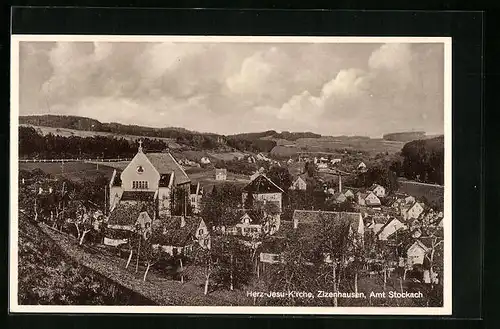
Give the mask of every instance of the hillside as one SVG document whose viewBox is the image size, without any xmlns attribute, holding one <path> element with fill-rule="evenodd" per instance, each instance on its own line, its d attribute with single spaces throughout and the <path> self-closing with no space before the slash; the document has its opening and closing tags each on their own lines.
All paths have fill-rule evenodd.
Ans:
<svg viewBox="0 0 500 329">
<path fill-rule="evenodd" d="M 35 223 L 30 222 L 26 216 L 20 213 L 19 218 L 19 265 L 18 272 L 19 278 L 18 283 L 19 295 L 18 303 L 22 305 L 147 305 L 155 305 L 155 303 L 142 295 L 130 290 L 68 257 L 57 244 L 52 241 Z"/>
<path fill-rule="evenodd" d="M 383 139 L 386 140 L 391 141 L 408 142 L 414 140 L 422 139 L 426 137 L 426 133 L 422 131 L 417 131 L 415 132 L 405 132 L 391 133 L 383 135 Z"/>
</svg>

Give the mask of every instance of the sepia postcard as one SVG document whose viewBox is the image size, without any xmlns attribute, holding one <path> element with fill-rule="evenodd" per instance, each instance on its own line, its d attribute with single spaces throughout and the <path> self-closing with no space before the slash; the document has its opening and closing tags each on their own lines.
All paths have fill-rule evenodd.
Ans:
<svg viewBox="0 0 500 329">
<path fill-rule="evenodd" d="M 451 114 L 451 38 L 383 37 L 309 37 L 13 35 L 11 50 L 11 132 L 9 292 L 10 312 L 51 313 L 150 313 L 346 315 L 452 315 Z"/>
</svg>

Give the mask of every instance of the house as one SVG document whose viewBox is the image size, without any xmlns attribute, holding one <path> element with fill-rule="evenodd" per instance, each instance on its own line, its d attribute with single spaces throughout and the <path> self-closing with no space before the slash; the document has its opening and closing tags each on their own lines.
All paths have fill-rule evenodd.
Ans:
<svg viewBox="0 0 500 329">
<path fill-rule="evenodd" d="M 356 196 L 355 195 L 351 189 L 347 189 L 344 193 L 344 195 L 347 197 L 345 198 L 352 199 Z"/>
<path fill-rule="evenodd" d="M 346 243 L 348 239 L 342 239 L 342 235 L 349 237 L 354 246 L 362 246 L 364 243 L 364 223 L 361 213 L 353 212 L 316 211 L 302 210 L 295 210 L 292 217 L 293 225 L 293 230 L 298 232 L 304 239 L 315 239 L 318 233 L 326 228 L 332 232 L 328 233 L 333 237 L 340 239 Z"/>
<path fill-rule="evenodd" d="M 423 265 L 426 254 L 429 252 L 430 248 L 426 246 L 423 242 L 417 239 L 408 249 L 406 253 L 407 259 L 407 265 L 412 266 L 418 264 Z"/>
<path fill-rule="evenodd" d="M 341 162 L 341 159 L 335 158 L 337 159 L 331 159 L 330 162 L 331 165 L 334 165 Z"/>
<path fill-rule="evenodd" d="M 190 185 L 190 203 L 192 210 L 194 214 L 198 214 L 201 210 L 201 202 L 203 194 L 203 189 L 200 184 L 199 181 L 198 183 Z"/>
<path fill-rule="evenodd" d="M 364 162 L 360 162 L 357 167 L 357 170 L 362 171 L 366 170 L 367 168 L 366 164 Z"/>
<path fill-rule="evenodd" d="M 211 162 L 209 158 L 205 156 L 203 156 L 200 160 L 201 165 L 202 164 L 206 164 L 205 165 L 212 163 Z"/>
<path fill-rule="evenodd" d="M 382 186 L 378 184 L 373 184 L 370 188 L 369 190 L 374 193 L 378 198 L 382 197 L 382 198 L 386 196 L 386 189 Z"/>
<path fill-rule="evenodd" d="M 294 163 L 294 160 L 291 158 L 290 157 L 288 161 L 287 159 L 287 164 L 289 165 Z"/>
<path fill-rule="evenodd" d="M 270 159 L 262 153 L 258 153 L 260 154 L 257 154 L 256 159 L 260 161 L 271 161 L 271 159 Z"/>
<path fill-rule="evenodd" d="M 182 167 L 169 152 L 161 153 L 144 153 L 142 147 L 142 142 L 139 142 L 139 148 L 137 153 L 124 170 L 120 173 L 115 170 L 112 175 L 109 185 L 109 205 L 110 213 L 120 202 L 124 201 L 124 195 L 128 199 L 127 202 L 141 202 L 144 198 L 148 199 L 154 197 L 153 201 L 156 205 L 155 213 L 165 215 L 170 214 L 171 199 L 171 195 L 174 189 L 184 189 L 186 193 L 186 198 L 185 202 L 188 202 L 187 197 L 190 192 L 190 179 Z M 136 200 L 132 199 L 137 196 Z"/>
<path fill-rule="evenodd" d="M 300 190 L 305 191 L 307 188 L 307 183 L 305 179 L 300 174 L 292 183 L 292 184 L 289 189 L 292 190 Z"/>
<path fill-rule="evenodd" d="M 373 192 L 369 191 L 368 193 L 360 192 L 357 193 L 358 203 L 359 205 L 364 206 L 375 207 L 379 207 L 381 206 L 381 202 L 380 200 Z"/>
<path fill-rule="evenodd" d="M 154 232 L 152 239 L 153 248 L 161 248 L 161 250 L 173 256 L 182 254 L 189 255 L 196 246 L 207 249 L 210 249 L 211 245 L 211 239 L 209 231 L 203 219 L 196 216 L 191 217 L 179 216 L 172 216 L 161 220 Z"/>
<path fill-rule="evenodd" d="M 380 215 L 371 215 L 367 216 L 364 218 L 365 226 L 366 230 L 370 230 L 372 232 L 376 235 L 381 231 L 381 229 L 385 227 L 385 225 L 390 219 L 383 215 L 378 214 Z"/>
<path fill-rule="evenodd" d="M 387 241 L 388 237 L 395 233 L 396 232 L 402 229 L 406 229 L 408 227 L 398 219 L 394 217 L 390 219 L 389 219 L 379 230 L 377 235 L 379 240 L 386 241 Z"/>
<path fill-rule="evenodd" d="M 336 203 L 342 203 L 347 201 L 347 198 L 344 193 L 338 192 L 336 193 L 335 193 L 329 198 L 332 200 Z"/>
<path fill-rule="evenodd" d="M 227 169 L 223 168 L 224 169 L 215 169 L 215 179 L 219 181 L 225 181 L 227 178 Z"/>
<path fill-rule="evenodd" d="M 252 196 L 253 200 L 251 202 L 260 201 L 264 203 L 271 202 L 277 203 L 280 213 L 282 208 L 282 195 L 284 191 L 277 185 L 264 175 L 259 175 L 249 183 L 243 188 L 242 199 L 242 204 L 245 205 L 248 196 Z"/>
<path fill-rule="evenodd" d="M 248 163 L 252 163 L 250 164 L 256 163 L 256 161 L 255 157 L 251 156 L 250 155 L 247 159 Z"/>
<path fill-rule="evenodd" d="M 422 213 L 424 212 L 425 206 L 419 202 L 415 202 L 415 203 L 408 205 L 403 206 L 401 209 L 401 214 L 406 220 L 419 218 Z"/>
</svg>

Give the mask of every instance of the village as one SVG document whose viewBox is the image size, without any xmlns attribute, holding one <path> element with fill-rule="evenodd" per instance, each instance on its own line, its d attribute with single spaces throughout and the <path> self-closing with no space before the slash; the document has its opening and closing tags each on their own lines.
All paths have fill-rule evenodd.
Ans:
<svg viewBox="0 0 500 329">
<path fill-rule="evenodd" d="M 423 199 L 371 180 L 363 187 L 358 180 L 370 171 L 370 165 L 360 160 L 349 167 L 341 166 L 350 156 L 334 157 L 326 154 L 302 153 L 287 159 L 276 159 L 265 153 L 237 156 L 234 160 L 251 165 L 256 169 L 252 175 L 235 174 L 220 165 L 210 166 L 211 158 L 201 157 L 198 161 L 177 158 L 169 149 L 151 152 L 139 139 L 137 154 L 123 165 L 113 168 L 110 180 L 104 185 L 105 203 L 100 205 L 82 200 L 50 179 L 33 181 L 21 178 L 19 186 L 36 191 L 29 210 L 19 206 L 20 214 L 33 210 L 34 221 L 66 234 L 74 236 L 79 246 L 87 245 L 100 246 L 126 261 L 125 269 L 143 272 L 142 280 L 147 282 L 149 270 L 160 273 L 168 267 L 171 280 L 189 282 L 188 269 L 200 272 L 204 279 L 203 295 L 207 295 L 218 286 L 233 291 L 264 285 L 267 289 L 288 290 L 292 287 L 315 291 L 319 289 L 340 292 L 378 291 L 385 292 L 391 281 L 401 294 L 405 290 L 422 291 L 439 297 L 427 298 L 427 305 L 440 305 L 443 281 L 443 207 L 429 204 Z M 212 177 L 198 178 L 196 168 L 209 167 Z M 352 305 L 336 298 L 324 301 L 328 305 Z M 286 305 L 301 305 L 304 301 L 295 299 L 280 301 Z M 284 271 L 297 274 L 278 281 Z M 323 283 L 315 286 L 320 277 Z"/>
</svg>

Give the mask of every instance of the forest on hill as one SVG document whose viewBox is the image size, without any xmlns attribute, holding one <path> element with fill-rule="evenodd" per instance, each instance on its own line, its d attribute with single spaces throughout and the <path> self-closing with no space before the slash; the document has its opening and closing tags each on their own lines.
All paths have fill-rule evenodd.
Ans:
<svg viewBox="0 0 500 329">
<path fill-rule="evenodd" d="M 383 135 L 383 139 L 388 141 L 392 141 L 407 142 L 420 139 L 424 139 L 426 134 L 425 132 L 421 131 L 416 131 L 414 132 L 405 132 L 391 133 Z"/>
</svg>

